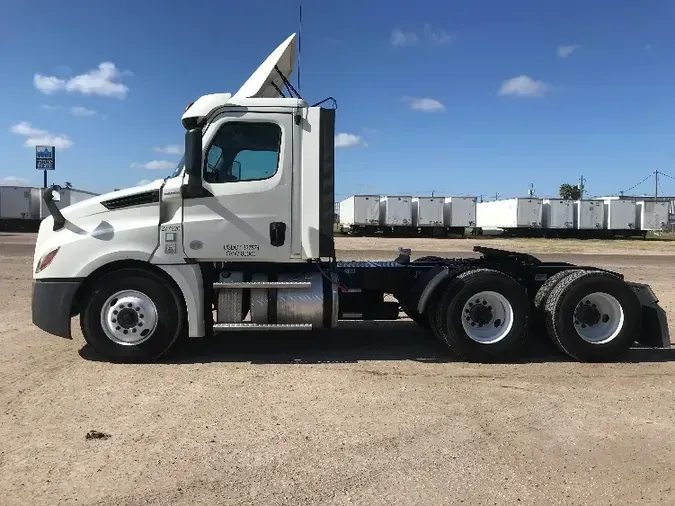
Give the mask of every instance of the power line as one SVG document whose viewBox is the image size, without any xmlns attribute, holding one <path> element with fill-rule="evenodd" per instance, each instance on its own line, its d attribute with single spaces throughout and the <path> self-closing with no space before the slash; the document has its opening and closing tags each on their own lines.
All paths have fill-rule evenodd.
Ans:
<svg viewBox="0 0 675 506">
<path fill-rule="evenodd" d="M 621 194 L 627 193 L 628 192 L 639 186 L 649 179 L 654 175 L 650 173 L 650 174 L 638 183 L 631 187 L 625 190 L 618 192 Z"/>
<path fill-rule="evenodd" d="M 663 176 L 667 177 L 671 179 L 675 179 L 675 177 L 669 175 L 660 171 L 659 170 L 659 174 Z"/>
</svg>

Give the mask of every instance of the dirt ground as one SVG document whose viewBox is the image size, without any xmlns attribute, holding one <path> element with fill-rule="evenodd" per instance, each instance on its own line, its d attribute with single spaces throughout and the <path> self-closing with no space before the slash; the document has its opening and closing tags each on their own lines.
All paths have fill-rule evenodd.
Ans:
<svg viewBox="0 0 675 506">
<path fill-rule="evenodd" d="M 222 336 L 215 342 L 196 341 L 175 351 L 165 362 L 151 365 L 116 365 L 95 361 L 77 330 L 72 341 L 44 334 L 30 324 L 31 259 L 34 235 L 0 235 L 0 504 L 171 505 L 279 505 L 602 504 L 675 504 L 675 358 L 672 351 L 634 350 L 626 363 L 589 365 L 570 362 L 552 351 L 534 350 L 519 364 L 475 365 L 458 362 L 429 341 L 411 322 L 342 325 L 340 330 L 286 337 L 275 335 Z M 557 258 L 620 270 L 630 279 L 650 282 L 675 322 L 675 252 L 673 243 L 572 241 L 460 240 L 409 241 L 338 238 L 340 258 L 394 258 L 398 244 L 413 248 L 413 256 L 434 252 L 467 255 L 476 243 L 540 253 L 542 258 Z M 85 438 L 92 429 L 110 436 L 101 440 Z"/>
</svg>

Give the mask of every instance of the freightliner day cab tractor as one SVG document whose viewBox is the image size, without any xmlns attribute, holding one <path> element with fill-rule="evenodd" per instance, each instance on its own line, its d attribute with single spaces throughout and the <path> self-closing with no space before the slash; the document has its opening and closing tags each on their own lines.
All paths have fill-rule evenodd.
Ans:
<svg viewBox="0 0 675 506">
<path fill-rule="evenodd" d="M 52 215 L 42 221 L 35 248 L 33 271 L 32 318 L 36 326 L 56 336 L 71 338 L 71 318 L 79 314 L 83 338 L 98 355 L 109 361 L 151 361 L 163 356 L 179 338 L 222 337 L 225 331 L 297 331 L 335 327 L 341 319 L 397 319 L 401 309 L 460 357 L 473 361 L 501 361 L 517 355 L 526 339 L 547 336 L 565 353 L 580 361 L 608 361 L 617 359 L 636 342 L 649 347 L 671 347 L 666 318 L 652 290 L 646 285 L 626 282 L 621 274 L 571 264 L 543 262 L 527 254 L 477 247 L 480 257 L 467 259 L 422 258 L 411 262 L 409 250 L 399 250 L 398 257 L 388 262 L 336 261 L 333 238 L 335 109 L 323 107 L 329 99 L 310 106 L 289 82 L 295 59 L 295 33 L 263 62 L 236 94 L 206 94 L 188 106 L 181 119 L 185 132 L 185 155 L 173 174 L 163 180 L 91 198 L 60 210 L 56 207 L 57 189 L 47 189 L 44 197 Z"/>
</svg>

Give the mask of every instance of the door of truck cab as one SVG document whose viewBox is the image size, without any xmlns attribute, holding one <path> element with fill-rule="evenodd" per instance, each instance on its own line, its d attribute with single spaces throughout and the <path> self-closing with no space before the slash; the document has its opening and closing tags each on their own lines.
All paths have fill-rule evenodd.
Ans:
<svg viewBox="0 0 675 506">
<path fill-rule="evenodd" d="M 229 111 L 223 114 L 210 125 L 203 138 L 204 160 L 202 169 L 204 194 L 196 198 L 185 198 L 183 208 L 183 229 L 184 251 L 189 258 L 210 261 L 287 261 L 291 254 L 291 211 L 293 152 L 293 118 L 290 109 L 288 113 L 239 112 Z"/>
</svg>

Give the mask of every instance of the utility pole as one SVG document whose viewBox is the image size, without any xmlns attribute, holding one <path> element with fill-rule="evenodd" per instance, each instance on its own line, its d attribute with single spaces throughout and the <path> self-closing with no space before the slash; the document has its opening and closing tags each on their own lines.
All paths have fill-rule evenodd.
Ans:
<svg viewBox="0 0 675 506">
<path fill-rule="evenodd" d="M 656 169 L 654 173 L 655 175 L 655 200 L 659 199 L 658 198 L 658 181 L 659 171 L 657 170 Z"/>
<path fill-rule="evenodd" d="M 579 187 L 580 191 L 580 200 L 584 199 L 583 198 L 585 186 L 584 185 L 585 179 L 583 175 L 581 175 L 580 178 L 580 183 Z"/>
</svg>

